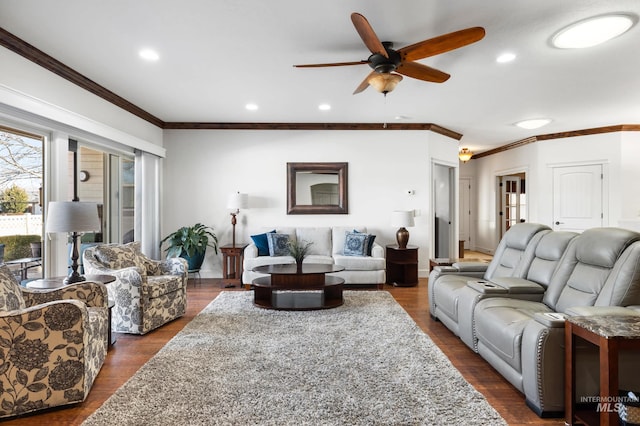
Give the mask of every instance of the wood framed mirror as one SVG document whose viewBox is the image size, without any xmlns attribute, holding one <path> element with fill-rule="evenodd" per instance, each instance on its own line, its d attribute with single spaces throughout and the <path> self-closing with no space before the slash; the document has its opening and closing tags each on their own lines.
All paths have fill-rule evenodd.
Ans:
<svg viewBox="0 0 640 426">
<path fill-rule="evenodd" d="M 348 168 L 348 162 L 332 162 L 330 163 L 287 163 L 287 214 L 348 214 L 347 182 Z"/>
</svg>

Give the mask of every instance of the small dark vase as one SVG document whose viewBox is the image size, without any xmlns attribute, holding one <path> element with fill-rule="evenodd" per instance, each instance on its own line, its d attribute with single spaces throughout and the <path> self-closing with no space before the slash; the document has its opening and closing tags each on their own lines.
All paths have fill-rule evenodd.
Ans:
<svg viewBox="0 0 640 426">
<path fill-rule="evenodd" d="M 299 274 L 302 270 L 303 261 L 301 258 L 300 260 L 296 260 L 297 273 L 298 272 Z"/>
</svg>

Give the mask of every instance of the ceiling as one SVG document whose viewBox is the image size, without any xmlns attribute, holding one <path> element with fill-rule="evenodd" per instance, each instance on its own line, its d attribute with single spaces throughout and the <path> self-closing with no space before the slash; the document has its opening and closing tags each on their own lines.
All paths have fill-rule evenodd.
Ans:
<svg viewBox="0 0 640 426">
<path fill-rule="evenodd" d="M 433 123 L 462 134 L 460 145 L 481 152 L 536 135 L 640 122 L 640 24 L 616 39 L 589 49 L 561 50 L 549 45 L 552 34 L 575 21 L 609 12 L 627 12 L 640 17 L 640 0 L 426 0 L 380 1 L 328 0 L 311 2 L 296 0 L 182 0 L 119 0 L 99 1 L 1 0 L 0 5 L 0 27 L 165 122 L 312 123 Z M 371 87 L 358 95 L 351 94 L 371 69 L 366 65 L 312 69 L 293 68 L 293 64 L 357 61 L 370 56 L 349 18 L 352 12 L 362 12 L 382 41 L 392 41 L 397 48 L 443 34 L 475 26 L 484 26 L 487 35 L 480 42 L 418 62 L 452 74 L 449 80 L 441 84 L 423 82 L 407 77 L 386 98 Z M 513 125 L 518 120 L 548 117 L 554 122 L 538 130 L 523 130 Z M 146 47 L 155 49 L 161 57 L 157 62 L 144 62 L 137 52 Z M 495 57 L 507 51 L 517 54 L 514 62 L 498 64 Z M 244 108 L 250 101 L 260 106 L 253 112 Z M 318 104 L 330 103 L 330 111 L 319 111 Z"/>
</svg>

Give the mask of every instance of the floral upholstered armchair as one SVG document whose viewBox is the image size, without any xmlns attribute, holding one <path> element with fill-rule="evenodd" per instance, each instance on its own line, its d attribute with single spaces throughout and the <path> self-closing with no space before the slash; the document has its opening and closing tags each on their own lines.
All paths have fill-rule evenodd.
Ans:
<svg viewBox="0 0 640 426">
<path fill-rule="evenodd" d="M 84 401 L 106 357 L 108 338 L 108 303 L 106 287 L 101 283 L 87 282 L 78 283 L 54 290 L 33 290 L 21 288 L 8 266 L 0 263 L 0 417 L 14 416 L 52 407 Z"/>
<path fill-rule="evenodd" d="M 121 333 L 144 334 L 160 326 L 185 314 L 186 310 L 186 292 L 188 273 L 188 266 L 186 260 L 179 258 L 173 258 L 162 261 L 152 260 L 141 253 L 139 241 L 126 244 L 103 244 L 87 248 L 82 257 L 86 274 L 106 274 L 115 276 L 117 280 L 107 286 L 109 298 L 116 303 L 112 311 L 112 330 Z"/>
</svg>

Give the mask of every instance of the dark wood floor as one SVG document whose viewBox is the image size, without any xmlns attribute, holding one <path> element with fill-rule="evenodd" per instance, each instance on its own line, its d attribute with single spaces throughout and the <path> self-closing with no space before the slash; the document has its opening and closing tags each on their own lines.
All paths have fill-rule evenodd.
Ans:
<svg viewBox="0 0 640 426">
<path fill-rule="evenodd" d="M 129 378 L 224 289 L 220 288 L 219 280 L 209 279 L 190 280 L 188 288 L 188 311 L 186 315 L 144 336 L 118 335 L 118 340 L 110 351 L 86 401 L 78 405 L 6 421 L 5 425 L 78 425 L 95 410 L 118 388 Z M 389 291 L 419 325 L 443 351 L 468 381 L 487 398 L 491 404 L 511 425 L 540 424 L 559 425 L 564 424 L 563 419 L 539 419 L 525 404 L 523 395 L 514 388 L 439 322 L 433 321 L 428 315 L 427 290 L 427 279 L 421 279 L 418 286 L 400 288 L 385 286 L 385 290 Z M 225 289 L 232 291 L 246 291 L 238 289 Z"/>
</svg>

